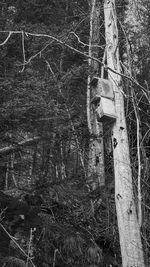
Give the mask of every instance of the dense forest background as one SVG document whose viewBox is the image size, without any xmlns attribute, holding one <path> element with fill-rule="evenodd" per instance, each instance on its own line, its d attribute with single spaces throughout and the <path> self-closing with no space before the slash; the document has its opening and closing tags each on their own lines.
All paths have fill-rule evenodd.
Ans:
<svg viewBox="0 0 150 267">
<path fill-rule="evenodd" d="M 105 187 L 99 187 L 94 190 L 90 190 L 90 183 L 87 178 L 89 141 L 90 135 L 88 130 L 86 109 L 87 77 L 93 70 L 88 67 L 88 53 L 90 18 L 90 4 L 88 0 L 16 0 L 12 1 L 2 0 L 0 4 L 0 129 L 0 207 L 1 211 L 0 222 L 0 266 L 21 266 L 52 267 L 105 266 L 121 266 L 121 261 L 117 222 L 114 197 L 114 181 L 113 158 L 109 135 L 111 130 L 108 124 L 103 134 L 104 144 L 105 178 Z M 122 80 L 124 91 L 125 109 L 128 131 L 135 197 L 136 200 L 137 186 L 138 159 L 137 152 L 137 136 L 140 136 L 142 207 L 143 218 L 141 232 L 144 250 L 146 266 L 150 266 L 150 198 L 149 194 L 150 184 L 150 54 L 150 4 L 148 0 L 141 0 L 135 1 L 135 15 L 128 9 L 128 1 L 123 1 L 116 0 L 119 35 L 119 43 L 121 68 L 124 75 Z M 103 0 L 101 4 L 100 50 L 98 59 L 102 62 L 105 46 L 105 36 Z M 126 78 L 129 68 L 132 74 L 132 79 Z M 139 121 L 139 132 L 137 125 Z"/>
</svg>

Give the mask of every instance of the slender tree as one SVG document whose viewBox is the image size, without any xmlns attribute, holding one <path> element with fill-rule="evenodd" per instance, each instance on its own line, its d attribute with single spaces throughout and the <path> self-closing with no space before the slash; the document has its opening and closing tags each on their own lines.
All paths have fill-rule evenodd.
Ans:
<svg viewBox="0 0 150 267">
<path fill-rule="evenodd" d="M 89 153 L 88 172 L 88 180 L 92 187 L 92 189 L 96 189 L 98 186 L 102 186 L 105 185 L 104 166 L 104 161 L 103 140 L 102 136 L 103 134 L 103 130 L 102 123 L 98 122 L 97 119 L 94 108 L 91 104 L 91 100 L 94 95 L 95 95 L 95 91 L 93 89 L 91 92 L 91 81 L 94 75 L 99 75 L 99 63 L 89 58 L 89 65 L 91 72 L 91 73 L 88 78 L 87 95 L 87 112 L 88 124 L 90 135 Z M 92 0 L 91 3 L 90 27 L 89 52 L 89 56 L 92 57 L 98 58 L 100 50 L 99 46 L 100 42 L 100 16 L 101 4 L 96 0 Z"/>
<path fill-rule="evenodd" d="M 115 183 L 115 198 L 117 214 L 120 242 L 122 258 L 122 263 L 123 267 L 141 267 L 145 266 L 144 263 L 142 246 L 140 232 L 140 228 L 136 211 L 135 199 L 134 198 L 132 180 L 132 176 L 130 160 L 128 139 L 126 123 L 124 111 L 124 103 L 123 90 L 121 82 L 120 69 L 119 59 L 118 42 L 118 36 L 117 21 L 115 5 L 115 0 L 110 1 L 106 0 L 104 2 L 105 29 L 105 33 L 107 52 L 107 63 L 108 67 L 112 69 L 115 73 L 108 70 L 108 75 L 113 85 L 115 100 L 115 105 L 117 116 L 117 118 L 113 126 L 112 136 L 113 152 L 114 161 Z"/>
</svg>

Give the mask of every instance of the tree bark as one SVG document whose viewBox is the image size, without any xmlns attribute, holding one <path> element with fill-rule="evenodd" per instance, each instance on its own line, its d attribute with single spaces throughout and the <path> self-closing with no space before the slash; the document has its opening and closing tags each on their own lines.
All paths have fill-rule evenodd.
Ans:
<svg viewBox="0 0 150 267">
<path fill-rule="evenodd" d="M 138 220 L 136 211 L 136 207 L 134 199 L 132 180 L 132 175 L 130 161 L 129 148 L 127 132 L 125 116 L 124 111 L 124 106 L 123 91 L 121 83 L 120 76 L 108 70 L 108 76 L 111 81 L 113 85 L 115 99 L 115 103 L 117 118 L 113 126 L 112 138 L 113 150 L 114 163 L 115 181 L 115 198 L 117 214 L 120 242 L 122 258 L 122 267 L 145 267 L 144 263 L 142 245 L 140 233 L 140 227 L 138 223 Z M 115 6 L 115 0 L 105 0 L 104 3 L 105 28 L 105 32 L 107 52 L 107 66 L 120 73 L 119 55 L 118 46 L 118 34 L 116 13 Z"/>
<path fill-rule="evenodd" d="M 91 86 L 90 85 L 92 77 L 96 75 L 98 76 L 99 74 L 99 63 L 93 60 L 89 59 L 89 66 L 92 74 L 88 77 L 87 100 L 87 115 L 89 123 L 88 123 L 90 134 L 89 152 L 88 171 L 88 180 L 89 184 L 92 189 L 93 190 L 100 186 L 104 186 L 105 184 L 104 165 L 104 159 L 103 138 L 103 128 L 102 123 L 101 123 L 97 121 L 97 117 L 93 108 L 90 102 L 90 101 L 95 94 L 94 90 L 91 90 Z M 99 53 L 100 35 L 99 29 L 100 27 L 100 8 L 101 6 L 99 2 L 95 0 L 92 0 L 91 3 L 90 29 L 89 52 L 89 56 L 93 57 L 98 58 Z"/>
</svg>

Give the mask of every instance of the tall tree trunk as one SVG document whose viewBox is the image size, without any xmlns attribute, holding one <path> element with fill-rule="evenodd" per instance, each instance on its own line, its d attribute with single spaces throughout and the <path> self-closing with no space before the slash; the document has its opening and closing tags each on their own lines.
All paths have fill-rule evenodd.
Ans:
<svg viewBox="0 0 150 267">
<path fill-rule="evenodd" d="M 88 77 L 87 100 L 87 111 L 88 123 L 90 134 L 89 152 L 88 173 L 88 180 L 89 184 L 93 190 L 100 186 L 101 186 L 105 185 L 104 166 L 104 161 L 103 140 L 103 130 L 102 123 L 98 122 L 97 119 L 95 112 L 90 102 L 91 99 L 95 93 L 93 89 L 91 92 L 91 87 L 90 85 L 92 77 L 96 75 L 99 75 L 99 65 L 96 61 L 89 59 L 89 66 L 92 74 Z M 91 3 L 90 29 L 89 51 L 89 55 L 98 58 L 99 52 L 100 34 L 99 30 L 100 26 L 100 7 L 101 7 L 100 3 L 96 0 L 92 0 Z"/>
<path fill-rule="evenodd" d="M 120 75 L 116 74 L 111 71 L 108 71 L 108 75 L 113 85 L 115 99 L 115 103 L 117 118 L 114 124 L 113 129 L 112 135 L 113 151 L 114 162 L 115 182 L 115 196 L 117 215 L 121 249 L 122 259 L 122 263 L 123 267 L 141 267 L 145 266 L 144 263 L 142 246 L 140 232 L 140 225 L 139 227 L 134 198 L 132 180 L 132 175 L 130 161 L 128 140 L 126 124 L 124 110 L 124 106 L 123 91 L 122 89 Z M 113 70 L 120 73 L 119 55 L 118 48 L 118 35 L 116 14 L 115 5 L 115 0 L 105 0 L 104 3 L 105 28 L 105 32 L 107 52 L 107 65 Z"/>
</svg>

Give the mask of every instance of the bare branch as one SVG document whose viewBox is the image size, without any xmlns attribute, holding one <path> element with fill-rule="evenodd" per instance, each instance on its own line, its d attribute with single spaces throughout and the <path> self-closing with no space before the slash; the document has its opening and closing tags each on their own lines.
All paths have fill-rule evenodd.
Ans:
<svg viewBox="0 0 150 267">
<path fill-rule="evenodd" d="M 137 131 L 137 150 L 138 166 L 138 217 L 139 225 L 141 228 L 142 222 L 142 210 L 141 203 L 142 199 L 141 192 L 141 162 L 140 145 L 140 123 L 139 116 L 137 110 L 137 108 L 135 102 L 133 88 L 132 90 L 132 101 L 134 109 L 135 117 L 136 117 Z"/>
<path fill-rule="evenodd" d="M 44 46 L 41 50 L 34 55 L 30 57 L 27 61 L 25 61 L 23 65 L 28 65 L 32 60 L 38 56 L 42 57 L 41 56 L 42 52 L 51 44 L 54 43 L 52 42 L 54 41 L 50 42 Z M 21 63 L 20 65 L 22 65 Z"/>
<path fill-rule="evenodd" d="M 54 253 L 53 262 L 53 267 L 55 267 L 56 259 L 56 255 L 58 251 L 58 249 L 55 249 Z"/>
<path fill-rule="evenodd" d="M 19 72 L 23 72 L 25 68 L 26 59 L 25 54 L 25 46 L 24 37 L 24 33 L 22 30 L 22 46 L 23 60 L 23 66 L 21 71 Z"/>
<path fill-rule="evenodd" d="M 27 146 L 33 144 L 35 142 L 40 140 L 40 137 L 32 137 L 34 138 L 30 138 L 26 140 L 24 140 L 20 142 L 16 145 L 13 145 L 5 147 L 0 149 L 0 155 L 2 155 L 10 153 L 19 149 L 23 146 Z"/>
<path fill-rule="evenodd" d="M 27 32 L 24 33 L 28 36 L 42 37 L 46 37 L 51 39 L 64 46 L 65 46 L 71 50 L 77 53 L 82 55 L 87 58 L 91 59 L 99 63 L 104 66 L 105 69 L 108 70 L 113 73 L 117 75 L 130 80 L 131 81 L 143 90 L 144 90 L 144 94 L 145 94 L 147 98 L 147 89 L 138 83 L 131 75 L 129 76 L 122 73 L 116 71 L 109 67 L 100 60 L 75 48 L 69 45 L 63 41 L 56 38 L 56 37 L 46 34 L 39 34 Z M 4 33 L 18 34 L 22 34 L 22 31 L 0 31 L 0 33 Z M 41 52 L 41 51 L 37 53 L 38 54 L 42 53 Z M 148 98 L 148 100 L 150 104 L 150 100 Z M 33 57 L 34 58 L 37 55 L 33 56 Z M 32 59 L 32 56 L 31 58 Z"/>
<path fill-rule="evenodd" d="M 103 56 L 102 63 L 103 63 L 101 67 L 101 78 L 104 78 L 104 65 L 105 63 L 107 50 L 105 46 L 105 48 Z"/>
<path fill-rule="evenodd" d="M 17 184 L 16 177 L 15 179 L 14 166 L 14 155 L 15 157 L 14 153 L 12 153 L 10 159 L 11 163 L 10 161 L 11 173 L 12 179 L 16 188 L 17 188 L 18 185 Z"/>
<path fill-rule="evenodd" d="M 11 36 L 12 34 L 12 32 L 10 31 L 7 37 L 4 42 L 0 44 L 0 46 L 1 46 L 5 45 Z"/>
<path fill-rule="evenodd" d="M 56 38 L 56 37 L 46 34 L 37 34 L 26 32 L 27 37 L 28 36 L 45 37 L 50 38 L 55 41 L 78 53 L 79 54 L 83 55 L 83 56 L 88 58 L 94 60 L 104 66 L 104 68 L 124 78 L 128 79 L 137 85 L 142 89 L 147 92 L 147 89 L 140 85 L 137 81 L 137 80 L 133 79 L 135 78 L 131 76 L 128 76 L 119 72 L 116 71 L 109 67 L 100 60 L 88 54 L 84 53 L 81 51 L 69 45 L 63 41 Z"/>
<path fill-rule="evenodd" d="M 35 230 L 36 229 L 32 229 L 31 227 L 30 231 L 30 235 L 28 247 L 28 251 L 26 265 L 25 267 L 28 267 L 29 266 L 29 262 L 33 255 L 33 253 L 32 248 L 34 235 L 33 234 Z"/>
<path fill-rule="evenodd" d="M 81 41 L 78 35 L 74 32 L 70 32 L 70 34 L 74 34 L 74 35 L 77 39 L 79 43 L 81 43 L 85 48 L 85 46 L 89 47 L 90 45 L 85 43 Z M 91 45 L 91 48 L 95 47 L 104 49 L 105 45 L 100 46 L 98 45 Z"/>
<path fill-rule="evenodd" d="M 45 59 L 45 61 L 47 64 L 47 66 L 52 74 L 53 78 L 55 78 L 55 74 L 52 69 L 49 62 Z"/>
</svg>

